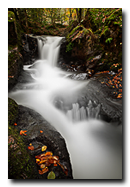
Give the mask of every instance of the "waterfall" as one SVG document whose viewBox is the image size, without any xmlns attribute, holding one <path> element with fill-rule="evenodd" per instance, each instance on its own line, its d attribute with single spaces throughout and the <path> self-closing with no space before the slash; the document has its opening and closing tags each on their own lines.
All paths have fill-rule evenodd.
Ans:
<svg viewBox="0 0 130 187">
<path fill-rule="evenodd" d="M 42 40 L 38 39 L 37 40 L 38 46 L 38 50 L 39 58 L 42 59 L 42 50 L 43 44 Z"/>
<path fill-rule="evenodd" d="M 110 124 L 100 120 L 99 118 L 100 108 L 100 104 L 95 103 L 91 100 L 89 100 L 86 106 L 82 106 L 77 102 L 76 97 L 81 94 L 82 94 L 81 90 L 86 86 L 87 88 L 88 80 L 84 81 L 78 81 L 66 78 L 67 73 L 56 67 L 60 46 L 60 42 L 63 37 L 50 37 L 48 36 L 44 42 L 42 40 L 38 39 L 39 60 L 35 61 L 33 65 L 24 66 L 24 71 L 28 71 L 34 82 L 22 83 L 22 89 L 20 83 L 20 88 L 14 91 L 9 93 L 9 97 L 15 100 L 17 103 L 30 108 L 36 111 L 42 115 L 50 124 L 56 128 L 59 133 L 63 136 L 66 142 L 67 148 L 70 155 L 74 179 L 122 179 L 122 131 L 121 127 L 115 127 Z M 56 98 L 63 98 L 60 102 L 56 102 Z M 60 105 L 57 109 L 56 105 Z"/>
<path fill-rule="evenodd" d="M 88 107 L 85 108 L 83 105 L 80 109 L 79 106 L 79 104 L 77 103 L 72 104 L 72 109 L 67 111 L 67 113 L 66 113 L 69 119 L 70 119 L 75 122 L 87 120 L 86 119 L 96 118 L 97 120 L 99 117 L 100 108 L 100 104 L 97 105 L 97 107 L 93 107 L 92 102 L 93 101 L 89 100 Z"/>
<path fill-rule="evenodd" d="M 59 42 L 61 41 L 62 37 L 46 37 L 46 41 L 42 41 L 41 39 L 37 39 L 38 45 L 38 50 L 40 58 L 40 59 L 45 60 L 47 60 L 50 65 L 55 66 L 57 62 L 58 58 L 59 50 L 60 49 Z"/>
</svg>

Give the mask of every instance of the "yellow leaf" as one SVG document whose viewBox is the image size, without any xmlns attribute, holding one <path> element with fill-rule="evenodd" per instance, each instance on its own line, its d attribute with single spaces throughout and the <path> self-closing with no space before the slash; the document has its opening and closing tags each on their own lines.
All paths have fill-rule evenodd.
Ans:
<svg viewBox="0 0 130 187">
<path fill-rule="evenodd" d="M 47 146 L 43 146 L 41 150 L 44 151 L 47 149 Z"/>
<path fill-rule="evenodd" d="M 40 159 L 36 159 L 36 163 L 40 162 Z"/>
</svg>

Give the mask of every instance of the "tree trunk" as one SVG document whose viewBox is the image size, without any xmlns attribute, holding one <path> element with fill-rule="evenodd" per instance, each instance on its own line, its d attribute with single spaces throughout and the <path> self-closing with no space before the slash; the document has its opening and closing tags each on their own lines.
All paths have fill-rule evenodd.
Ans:
<svg viewBox="0 0 130 187">
<path fill-rule="evenodd" d="M 76 8 L 77 18 L 78 23 L 80 23 L 82 18 L 82 8 L 78 8 L 80 9 Z"/>
<path fill-rule="evenodd" d="M 72 19 L 72 15 L 71 8 L 69 8 L 70 14 L 69 21 L 69 25 Z"/>
<path fill-rule="evenodd" d="M 24 12 L 25 10 L 25 18 L 26 28 L 27 34 L 28 32 L 28 23 L 27 16 L 27 12 L 25 8 Z"/>
</svg>

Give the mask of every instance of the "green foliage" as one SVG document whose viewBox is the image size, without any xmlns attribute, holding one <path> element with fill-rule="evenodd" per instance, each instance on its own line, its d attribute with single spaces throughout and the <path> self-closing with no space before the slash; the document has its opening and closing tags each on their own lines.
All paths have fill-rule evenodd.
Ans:
<svg viewBox="0 0 130 187">
<path fill-rule="evenodd" d="M 72 49 L 74 45 L 74 44 L 70 42 L 66 47 L 66 52 L 70 52 Z"/>
<path fill-rule="evenodd" d="M 76 26 L 67 36 L 67 38 L 68 40 L 70 36 L 71 37 L 74 33 L 74 32 L 80 28 L 80 27 L 85 28 L 81 25 Z"/>
<path fill-rule="evenodd" d="M 106 32 L 110 30 L 109 29 L 108 26 L 105 26 L 100 35 L 100 38 L 103 34 L 104 36 Z"/>
<path fill-rule="evenodd" d="M 110 42 L 114 39 L 112 38 L 108 38 L 104 41 L 107 43 L 112 43 Z"/>
<path fill-rule="evenodd" d="M 10 22 L 14 22 L 15 20 L 15 16 L 13 12 L 12 11 L 8 11 L 8 21 Z"/>
</svg>

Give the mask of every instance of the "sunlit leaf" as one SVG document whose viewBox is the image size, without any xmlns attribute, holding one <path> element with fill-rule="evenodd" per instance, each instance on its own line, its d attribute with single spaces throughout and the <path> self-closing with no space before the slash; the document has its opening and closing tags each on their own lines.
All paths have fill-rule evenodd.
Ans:
<svg viewBox="0 0 130 187">
<path fill-rule="evenodd" d="M 40 162 L 40 159 L 36 159 L 36 163 Z"/>
<path fill-rule="evenodd" d="M 43 146 L 41 150 L 44 151 L 47 149 L 47 146 Z"/>
</svg>

